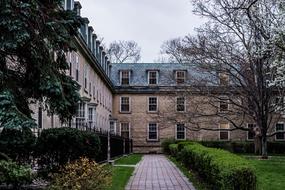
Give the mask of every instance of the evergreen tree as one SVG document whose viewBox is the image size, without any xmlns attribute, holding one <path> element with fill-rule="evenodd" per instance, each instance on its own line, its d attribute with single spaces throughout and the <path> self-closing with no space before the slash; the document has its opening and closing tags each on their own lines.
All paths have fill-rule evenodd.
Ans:
<svg viewBox="0 0 285 190">
<path fill-rule="evenodd" d="M 35 126 L 35 122 L 31 116 L 32 111 L 29 107 L 30 103 L 40 102 L 50 111 L 58 115 L 63 122 L 72 117 L 76 110 L 76 104 L 79 100 L 79 85 L 70 77 L 66 75 L 68 64 L 65 57 L 66 52 L 74 50 L 73 38 L 77 33 L 77 28 L 80 26 L 81 20 L 74 11 L 69 10 L 65 11 L 62 7 L 62 0 L 3 0 L 0 4 L 0 126 L 6 128 L 20 128 L 26 126 Z"/>
</svg>

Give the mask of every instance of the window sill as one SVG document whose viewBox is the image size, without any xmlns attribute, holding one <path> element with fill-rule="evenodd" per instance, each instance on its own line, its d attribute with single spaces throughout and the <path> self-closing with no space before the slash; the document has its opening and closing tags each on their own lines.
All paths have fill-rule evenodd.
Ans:
<svg viewBox="0 0 285 190">
<path fill-rule="evenodd" d="M 160 142 L 160 140 L 158 139 L 148 139 L 145 141 L 150 142 Z"/>
<path fill-rule="evenodd" d="M 130 110 L 129 112 L 127 112 L 123 111 L 119 111 L 120 114 L 131 114 Z"/>
<path fill-rule="evenodd" d="M 148 114 L 158 114 L 158 111 L 147 111 Z"/>
</svg>

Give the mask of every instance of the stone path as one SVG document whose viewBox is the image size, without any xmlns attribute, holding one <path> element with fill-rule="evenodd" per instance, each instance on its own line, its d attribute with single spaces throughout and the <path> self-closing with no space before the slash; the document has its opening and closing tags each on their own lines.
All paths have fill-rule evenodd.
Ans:
<svg viewBox="0 0 285 190">
<path fill-rule="evenodd" d="M 135 170 L 133 175 L 130 180 L 125 190 L 196 190 L 193 186 L 188 180 L 180 171 L 176 166 L 163 155 L 145 155 L 142 160 L 138 165 Z"/>
</svg>

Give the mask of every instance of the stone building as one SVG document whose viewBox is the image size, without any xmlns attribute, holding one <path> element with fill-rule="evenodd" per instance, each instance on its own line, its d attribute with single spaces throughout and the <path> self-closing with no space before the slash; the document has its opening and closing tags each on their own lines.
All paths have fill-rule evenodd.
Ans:
<svg viewBox="0 0 285 190">
<path fill-rule="evenodd" d="M 70 64 L 70 70 L 65 73 L 71 76 L 81 85 L 80 93 L 82 101 L 78 105 L 78 111 L 76 116 L 68 123 L 61 123 L 56 116 L 46 112 L 44 108 L 38 105 L 34 105 L 35 114 L 34 117 L 37 121 L 40 129 L 65 126 L 74 127 L 81 129 L 95 129 L 108 130 L 119 135 L 133 139 L 134 152 L 161 152 L 160 146 L 163 139 L 170 138 L 174 138 L 178 140 L 219 140 L 223 141 L 236 140 L 249 141 L 253 140 L 253 133 L 245 131 L 226 131 L 232 128 L 231 124 L 217 117 L 209 117 L 205 119 L 191 117 L 199 108 L 208 112 L 218 111 L 221 112 L 234 108 L 224 103 L 217 103 L 217 111 L 207 105 L 209 100 L 199 92 L 195 92 L 191 87 L 197 83 L 193 84 L 193 80 L 202 77 L 194 82 L 201 83 L 206 76 L 200 76 L 187 65 L 168 63 L 133 63 L 111 64 L 98 40 L 93 28 L 89 24 L 88 18 L 84 18 L 84 23 L 79 30 L 79 34 L 74 40 L 77 48 L 77 52 L 71 52 L 66 55 L 67 59 Z M 76 10 L 78 15 L 80 15 L 81 6 L 79 2 L 75 2 L 72 0 L 65 0 L 64 9 Z M 276 122 L 271 129 L 276 131 L 285 129 L 283 122 Z M 280 134 L 272 138 L 272 140 L 283 141 L 285 140 L 284 134 Z M 227 78 L 222 74 L 217 82 L 221 84 L 227 82 Z M 225 129 L 220 131 L 199 130 L 195 130 L 199 124 L 199 128 L 210 129 Z M 249 127 L 254 127 L 254 123 L 248 121 L 244 124 Z"/>
</svg>

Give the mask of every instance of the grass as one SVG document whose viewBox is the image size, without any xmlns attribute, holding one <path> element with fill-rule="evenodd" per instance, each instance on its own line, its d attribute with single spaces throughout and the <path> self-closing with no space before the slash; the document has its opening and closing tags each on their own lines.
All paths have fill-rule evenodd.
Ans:
<svg viewBox="0 0 285 190">
<path fill-rule="evenodd" d="M 208 190 L 211 188 L 204 182 L 203 181 L 203 180 L 199 178 L 197 174 L 196 174 L 192 171 L 185 167 L 182 163 L 178 161 L 173 157 L 170 156 L 168 157 L 180 170 L 189 180 L 197 190 Z"/>
<path fill-rule="evenodd" d="M 134 167 L 122 166 L 113 166 L 112 169 L 112 184 L 110 188 L 107 189 L 109 190 L 124 190 L 135 168 Z M 143 155 L 137 154 L 132 154 L 125 157 L 119 158 L 119 159 L 115 161 L 115 165 L 135 165 L 141 160 L 142 156 Z"/>
<path fill-rule="evenodd" d="M 258 190 L 284 190 L 285 188 L 285 156 L 273 156 L 271 157 L 267 160 L 258 160 L 257 157 L 245 156 L 245 157 L 249 159 L 252 164 L 256 169 L 257 175 L 257 181 L 258 185 L 257 186 Z"/>
<path fill-rule="evenodd" d="M 121 158 L 115 161 L 115 165 L 135 165 L 141 160 L 142 156 L 141 154 L 131 154 L 131 155 L 124 157 Z"/>
<path fill-rule="evenodd" d="M 113 167 L 112 170 L 112 184 L 110 188 L 107 190 L 124 190 L 125 186 L 127 185 L 128 181 L 132 174 L 134 170 L 134 168 L 132 167 L 124 167 L 118 166 L 120 167 Z"/>
</svg>

